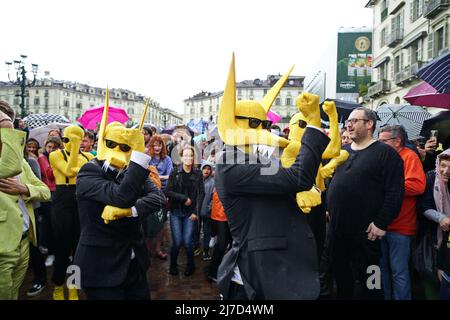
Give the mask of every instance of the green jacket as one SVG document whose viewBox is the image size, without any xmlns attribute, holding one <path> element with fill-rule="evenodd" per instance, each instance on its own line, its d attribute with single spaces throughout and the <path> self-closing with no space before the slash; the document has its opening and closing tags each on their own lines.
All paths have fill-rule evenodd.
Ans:
<svg viewBox="0 0 450 320">
<path fill-rule="evenodd" d="M 10 129 L 0 129 L 0 134 L 2 145 L 0 161 L 0 178 L 14 177 L 19 173 L 19 180 L 28 187 L 30 193 L 30 197 L 23 196 L 30 218 L 29 240 L 36 246 L 36 230 L 34 213 L 32 204 L 33 200 L 42 201 L 46 201 L 50 200 L 50 191 L 46 185 L 35 176 L 27 162 L 23 157 L 23 146 L 26 140 L 20 138 L 26 136 L 21 133 Z M 23 232 L 23 216 L 18 204 L 19 199 L 19 195 L 11 195 L 1 192 L 0 193 L 0 253 L 13 251 L 20 243 Z"/>
</svg>

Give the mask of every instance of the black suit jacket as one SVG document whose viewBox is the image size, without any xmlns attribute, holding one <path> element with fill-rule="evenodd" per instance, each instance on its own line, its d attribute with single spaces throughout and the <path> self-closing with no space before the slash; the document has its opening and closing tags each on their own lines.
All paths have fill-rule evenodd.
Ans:
<svg viewBox="0 0 450 320">
<path fill-rule="evenodd" d="M 267 170 L 268 165 L 257 163 L 256 159 L 235 148 L 231 148 L 220 154 L 216 172 L 216 189 L 225 210 L 233 239 L 233 246 L 223 259 L 218 272 L 218 286 L 225 299 L 228 299 L 229 286 L 236 264 L 238 265 L 248 299 L 316 299 L 319 294 L 318 266 L 315 241 L 305 215 L 298 207 L 295 198 L 297 192 L 309 190 L 313 185 L 322 155 L 329 141 L 328 137 L 316 129 L 307 128 L 303 137 L 301 150 L 294 164 L 288 169 L 279 166 L 277 172 L 269 175 L 261 174 L 262 170 Z M 225 162 L 234 159 L 235 164 Z"/>
<path fill-rule="evenodd" d="M 159 210 L 165 204 L 165 197 L 148 178 L 149 171 L 131 161 L 128 168 L 119 177 L 112 171 L 105 172 L 102 168 L 102 162 L 94 159 L 82 167 L 77 177 L 76 191 L 80 220 L 80 238 L 75 257 L 74 263 L 80 267 L 81 273 L 81 287 L 112 287 L 121 285 L 126 277 L 131 259 L 131 253 L 133 249 L 138 264 L 145 273 L 149 266 L 149 258 L 143 235 L 141 222 L 147 215 Z M 124 218 L 105 224 L 101 216 L 103 209 L 107 205 L 123 208 L 136 207 L 139 217 L 133 218 Z"/>
</svg>

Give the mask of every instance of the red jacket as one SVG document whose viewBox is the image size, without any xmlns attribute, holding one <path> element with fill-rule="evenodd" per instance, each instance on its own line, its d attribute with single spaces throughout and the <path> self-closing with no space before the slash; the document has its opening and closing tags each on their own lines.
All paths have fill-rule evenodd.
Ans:
<svg viewBox="0 0 450 320">
<path fill-rule="evenodd" d="M 49 160 L 44 154 L 41 154 L 38 158 L 38 162 L 40 167 L 41 173 L 41 179 L 49 188 L 51 192 L 55 191 L 56 187 L 55 179 L 53 173 L 53 171 L 50 165 Z"/>
<path fill-rule="evenodd" d="M 415 235 L 416 231 L 416 197 L 424 193 L 426 186 L 426 177 L 420 160 L 416 153 L 408 148 L 405 147 L 399 154 L 404 163 L 405 189 L 402 206 L 399 214 L 395 220 L 391 224 L 388 228 L 388 230 L 409 236 Z"/>
</svg>

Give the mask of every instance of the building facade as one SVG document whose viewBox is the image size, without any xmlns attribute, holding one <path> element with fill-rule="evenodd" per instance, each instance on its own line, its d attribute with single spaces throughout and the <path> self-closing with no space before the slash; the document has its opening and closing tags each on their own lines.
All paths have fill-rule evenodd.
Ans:
<svg viewBox="0 0 450 320">
<path fill-rule="evenodd" d="M 368 90 L 367 96 L 360 100 L 366 106 L 375 109 L 384 104 L 408 104 L 402 97 L 414 86 L 421 82 L 415 75 L 419 68 L 427 62 L 449 51 L 450 47 L 450 0 L 370 0 L 365 7 L 372 9 L 374 14 L 373 43 L 373 53 L 374 57 L 372 83 Z"/>
<path fill-rule="evenodd" d="M 217 123 L 217 118 L 220 105 L 223 94 L 223 91 L 213 93 L 201 91 L 202 92 L 184 100 L 184 124 L 193 119 L 197 120 L 202 119 L 210 122 Z M 303 92 L 304 80 L 304 76 L 290 76 L 280 92 L 271 109 L 282 117 L 278 125 L 283 126 L 287 126 L 292 115 L 298 112 L 295 102 L 298 95 Z M 274 84 L 280 79 L 281 75 L 268 75 L 266 80 L 254 79 L 256 80 L 246 80 L 236 84 L 236 96 L 237 100 L 252 100 L 261 101 Z"/>
<path fill-rule="evenodd" d="M 103 105 L 105 101 L 106 88 L 100 88 L 74 82 L 55 80 L 51 78 L 37 79 L 35 86 L 26 89 L 26 93 L 25 104 L 29 114 L 44 113 L 48 113 L 62 115 L 74 123 L 86 110 L 95 106 Z M 147 97 L 125 89 L 110 89 L 109 102 L 110 106 L 116 106 L 125 109 L 129 117 L 135 123 L 139 123 L 146 103 Z M 165 108 L 161 108 L 159 104 L 155 101 L 151 101 L 151 105 L 145 121 L 162 128 L 164 125 L 177 124 L 183 119 L 172 110 Z M 0 99 L 7 101 L 20 115 L 20 87 L 7 82 L 0 82 Z"/>
<path fill-rule="evenodd" d="M 223 91 L 213 93 L 203 91 L 183 101 L 184 106 L 183 123 L 187 123 L 191 120 L 197 120 L 202 119 L 206 121 L 211 122 L 217 123 L 217 118 L 221 101 L 223 95 Z"/>
</svg>

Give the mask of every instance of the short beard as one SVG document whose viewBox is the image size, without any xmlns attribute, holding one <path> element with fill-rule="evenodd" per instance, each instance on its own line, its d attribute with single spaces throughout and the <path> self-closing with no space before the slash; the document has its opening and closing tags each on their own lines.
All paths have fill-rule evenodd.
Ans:
<svg viewBox="0 0 450 320">
<path fill-rule="evenodd" d="M 369 137 L 370 137 L 370 133 L 367 132 L 366 135 L 363 131 L 363 133 L 356 133 L 355 131 L 355 136 L 353 137 L 349 137 L 356 143 L 357 143 L 361 142 L 365 140 Z"/>
</svg>

